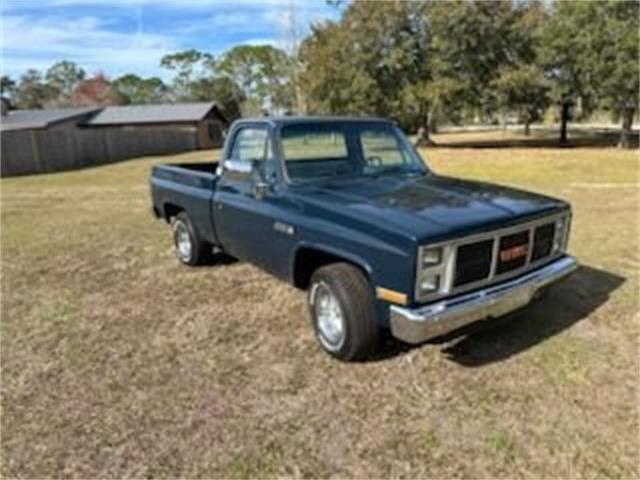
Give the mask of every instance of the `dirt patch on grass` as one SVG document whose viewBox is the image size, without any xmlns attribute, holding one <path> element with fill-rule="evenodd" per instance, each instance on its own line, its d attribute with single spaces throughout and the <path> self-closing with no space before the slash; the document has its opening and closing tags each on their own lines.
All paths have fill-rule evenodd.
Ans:
<svg viewBox="0 0 640 480">
<path fill-rule="evenodd" d="M 638 265 L 638 192 L 638 159 L 636 153 L 605 149 L 435 149 L 425 151 L 435 171 L 524 187 L 569 199 L 575 210 L 571 247 L 584 267 L 542 301 L 483 330 L 410 349 L 390 340 L 380 358 L 363 364 L 340 364 L 321 352 L 312 338 L 303 294 L 247 264 L 223 262 L 197 269 L 182 268 L 173 256 L 168 228 L 150 218 L 146 178 L 154 162 L 205 160 L 216 153 L 198 152 L 179 156 L 151 158 L 76 172 L 2 180 L 2 312 L 0 335 L 2 370 L 2 477 L 333 477 L 639 477 L 638 410 Z M 584 188 L 585 184 L 625 184 L 625 188 Z"/>
</svg>

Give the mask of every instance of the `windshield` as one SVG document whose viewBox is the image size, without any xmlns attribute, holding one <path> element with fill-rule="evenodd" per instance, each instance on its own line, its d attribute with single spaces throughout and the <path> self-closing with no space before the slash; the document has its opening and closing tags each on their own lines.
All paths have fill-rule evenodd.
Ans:
<svg viewBox="0 0 640 480">
<path fill-rule="evenodd" d="M 343 176 L 375 176 L 391 173 L 422 173 L 426 171 L 424 164 L 399 129 L 389 123 L 375 122 L 312 122 L 284 126 L 281 130 L 281 142 L 285 167 L 291 181 L 300 181 Z"/>
</svg>

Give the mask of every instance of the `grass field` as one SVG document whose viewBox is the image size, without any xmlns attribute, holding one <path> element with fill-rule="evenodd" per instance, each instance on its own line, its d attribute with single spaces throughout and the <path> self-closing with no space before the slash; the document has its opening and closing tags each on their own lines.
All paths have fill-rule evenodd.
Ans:
<svg viewBox="0 0 640 480">
<path fill-rule="evenodd" d="M 147 176 L 152 163 L 210 158 L 218 153 L 197 152 L 171 157 L 148 158 L 75 172 L 1 180 L 2 307 L 1 326 L 1 473 L 3 477 L 324 477 L 627 478 L 640 476 L 639 413 L 639 203 L 638 152 L 605 148 L 462 148 L 427 149 L 430 166 L 442 173 L 514 185 L 568 199 L 575 208 L 570 250 L 582 261 L 580 270 L 542 301 L 485 331 L 408 350 L 391 341 L 380 358 L 360 365 L 335 362 L 317 348 L 308 322 L 304 294 L 242 262 L 192 269 L 180 266 L 174 257 L 168 227 L 150 218 Z M 435 136 L 438 143 L 461 140 L 460 134 Z"/>
</svg>

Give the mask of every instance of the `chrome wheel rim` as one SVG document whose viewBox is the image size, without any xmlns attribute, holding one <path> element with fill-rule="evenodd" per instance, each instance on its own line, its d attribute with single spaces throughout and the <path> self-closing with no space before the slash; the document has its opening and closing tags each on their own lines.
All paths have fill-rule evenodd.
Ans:
<svg viewBox="0 0 640 480">
<path fill-rule="evenodd" d="M 177 221 L 174 226 L 176 249 L 178 256 L 183 260 L 187 261 L 191 258 L 192 250 L 191 238 L 187 227 L 185 223 L 181 221 Z"/>
<path fill-rule="evenodd" d="M 345 327 L 344 316 L 338 299 L 324 282 L 315 285 L 312 294 L 314 314 L 316 318 L 318 338 L 325 348 L 332 351 L 338 350 L 342 347 L 345 337 Z"/>
</svg>

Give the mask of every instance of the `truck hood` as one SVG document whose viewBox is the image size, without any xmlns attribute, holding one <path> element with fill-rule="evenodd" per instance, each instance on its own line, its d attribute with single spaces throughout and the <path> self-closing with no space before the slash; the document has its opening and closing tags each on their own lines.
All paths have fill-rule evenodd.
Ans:
<svg viewBox="0 0 640 480">
<path fill-rule="evenodd" d="M 336 179 L 320 184 L 306 186 L 304 198 L 318 207 L 330 210 L 336 221 L 341 217 L 349 217 L 360 223 L 373 223 L 379 228 L 389 227 L 397 232 L 402 231 L 419 240 L 428 239 L 434 241 L 438 239 L 484 231 L 522 221 L 526 218 L 534 217 L 569 208 L 567 202 L 521 190 L 482 182 L 463 180 L 429 174 L 417 176 L 412 175 L 384 176 L 376 178 Z"/>
</svg>

